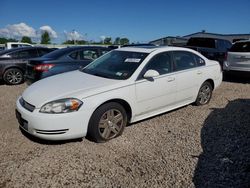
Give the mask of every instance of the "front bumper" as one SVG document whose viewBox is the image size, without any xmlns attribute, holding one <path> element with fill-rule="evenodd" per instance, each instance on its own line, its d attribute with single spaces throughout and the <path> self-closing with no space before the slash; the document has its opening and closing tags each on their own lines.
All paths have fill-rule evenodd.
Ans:
<svg viewBox="0 0 250 188">
<path fill-rule="evenodd" d="M 90 114 L 86 113 L 82 110 L 82 111 L 60 114 L 48 114 L 39 112 L 40 109 L 36 109 L 32 112 L 29 111 L 22 107 L 18 99 L 16 103 L 16 116 L 20 125 L 23 130 L 36 137 L 47 140 L 65 140 L 85 137 L 87 133 L 87 129 L 90 116 Z"/>
</svg>

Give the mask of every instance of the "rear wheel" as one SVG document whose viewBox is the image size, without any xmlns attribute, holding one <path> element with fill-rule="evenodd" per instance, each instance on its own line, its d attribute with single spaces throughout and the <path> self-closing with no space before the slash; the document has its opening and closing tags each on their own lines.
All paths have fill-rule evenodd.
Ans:
<svg viewBox="0 0 250 188">
<path fill-rule="evenodd" d="M 22 83 L 24 79 L 23 72 L 19 69 L 15 68 L 11 68 L 7 70 L 6 70 L 3 76 L 5 82 L 10 85 L 16 85 Z"/>
<path fill-rule="evenodd" d="M 208 103 L 209 103 L 210 100 L 212 96 L 212 92 L 213 90 L 211 84 L 208 82 L 204 82 L 201 87 L 198 93 L 197 100 L 196 98 L 195 104 L 199 106 L 200 105 L 204 105 Z"/>
<path fill-rule="evenodd" d="M 112 139 L 122 134 L 124 128 L 127 124 L 127 114 L 124 108 L 119 104 L 114 102 L 110 102 L 103 105 L 98 108 L 93 114 L 90 120 L 88 127 L 88 136 L 93 140 L 97 142 L 104 142 Z"/>
</svg>

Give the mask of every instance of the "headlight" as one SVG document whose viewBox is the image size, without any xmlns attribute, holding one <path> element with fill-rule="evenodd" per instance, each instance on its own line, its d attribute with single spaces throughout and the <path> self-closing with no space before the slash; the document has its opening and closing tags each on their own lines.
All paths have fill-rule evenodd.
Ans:
<svg viewBox="0 0 250 188">
<path fill-rule="evenodd" d="M 50 102 L 42 106 L 42 108 L 40 110 L 41 113 L 53 113 L 51 114 L 58 113 L 65 113 L 77 111 L 81 106 L 83 103 L 83 102 L 77 99 L 72 98 L 68 98 L 66 99 L 62 99 Z"/>
</svg>

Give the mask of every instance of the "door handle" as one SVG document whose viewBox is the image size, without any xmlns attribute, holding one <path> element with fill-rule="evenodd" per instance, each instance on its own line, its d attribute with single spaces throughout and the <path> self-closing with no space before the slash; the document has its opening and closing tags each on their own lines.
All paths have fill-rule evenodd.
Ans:
<svg viewBox="0 0 250 188">
<path fill-rule="evenodd" d="M 199 75 L 202 74 L 202 71 L 197 71 L 198 76 Z"/>
<path fill-rule="evenodd" d="M 175 78 L 174 77 L 170 77 L 166 80 L 169 82 L 171 82 L 175 80 Z"/>
</svg>

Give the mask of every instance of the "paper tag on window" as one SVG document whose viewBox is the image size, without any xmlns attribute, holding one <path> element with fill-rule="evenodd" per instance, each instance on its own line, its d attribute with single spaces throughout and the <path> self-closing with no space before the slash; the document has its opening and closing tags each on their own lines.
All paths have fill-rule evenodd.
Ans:
<svg viewBox="0 0 250 188">
<path fill-rule="evenodd" d="M 121 72 L 117 72 L 116 74 L 117 76 L 121 76 L 123 74 Z"/>
<path fill-rule="evenodd" d="M 124 62 L 138 63 L 142 60 L 138 58 L 127 58 L 127 60 L 126 58 Z"/>
</svg>

